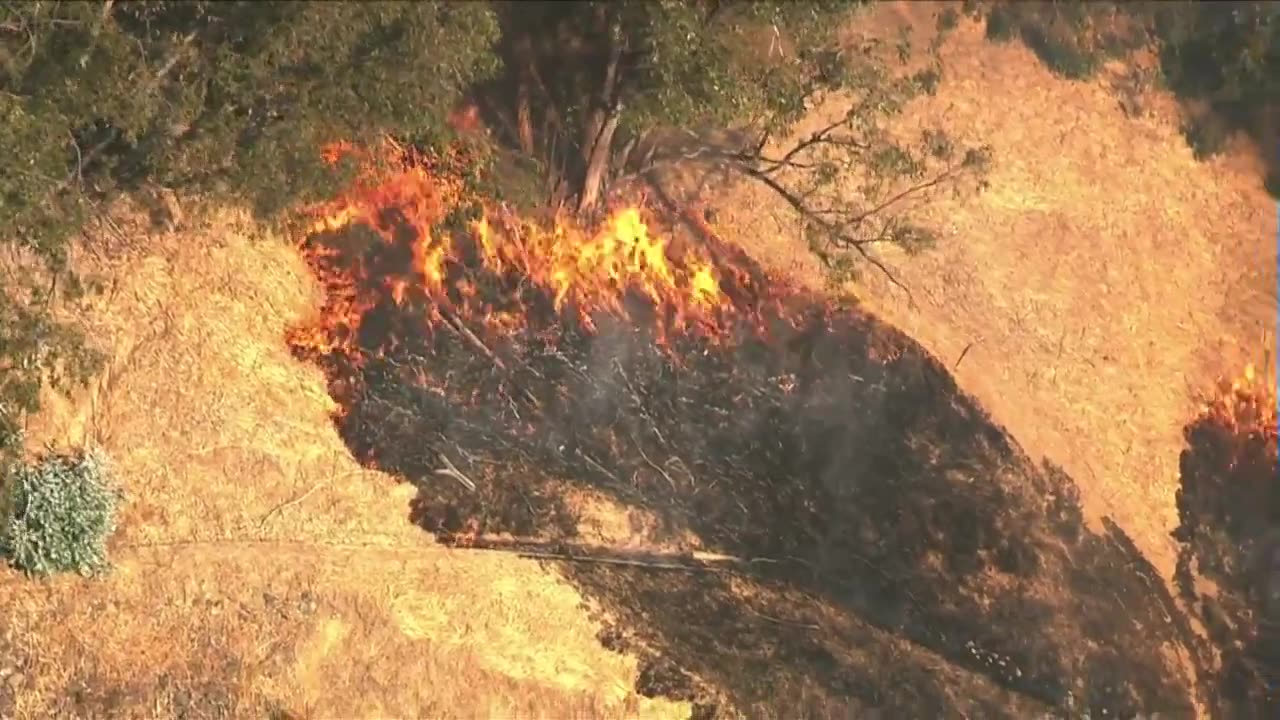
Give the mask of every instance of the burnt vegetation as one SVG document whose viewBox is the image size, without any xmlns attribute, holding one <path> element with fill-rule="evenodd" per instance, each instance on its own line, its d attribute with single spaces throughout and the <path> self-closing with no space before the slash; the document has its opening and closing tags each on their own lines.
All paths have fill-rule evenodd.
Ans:
<svg viewBox="0 0 1280 720">
<path fill-rule="evenodd" d="M 1187 447 L 1181 458 L 1182 483 L 1177 497 L 1180 523 L 1173 535 L 1182 543 L 1175 581 L 1183 598 L 1203 622 L 1209 636 L 1222 653 L 1215 694 L 1231 717 L 1267 717 L 1280 708 L 1280 488 L 1274 420 L 1270 426 L 1226 423 L 1209 414 L 1186 427 Z M 1253 397 L 1231 394 L 1225 400 L 1247 415 L 1266 414 L 1269 408 L 1258 408 Z M 1212 583 L 1213 592 L 1197 581 L 1203 579 Z"/>
<path fill-rule="evenodd" d="M 648 657 L 638 690 L 696 701 L 701 708 L 772 714 L 785 706 L 817 718 L 881 708 L 935 716 L 964 712 L 1017 718 L 1033 711 L 1127 715 L 1157 710 L 1180 717 L 1191 713 L 1190 677 L 1166 664 L 1160 648 L 1181 647 L 1207 663 L 1159 577 L 1117 526 L 1096 534 L 1083 524 L 1073 482 L 1055 467 L 1037 465 L 957 387 L 945 368 L 910 340 L 859 311 L 797 299 L 761 331 L 744 328 L 732 340 L 679 336 L 663 348 L 642 322 L 599 316 L 593 333 L 552 312 L 549 298 L 524 297 L 526 307 L 547 309 L 520 333 L 464 340 L 456 326 L 423 324 L 425 297 L 398 304 L 384 291 L 386 276 L 411 272 L 404 264 L 417 231 L 400 226 L 391 245 L 358 228 L 314 236 L 308 241 L 340 251 L 312 254 L 322 275 L 357 264 L 374 280 L 359 290 L 372 304 L 359 324 L 358 352 L 318 357 L 343 408 L 338 428 L 359 459 L 418 485 L 411 517 L 444 542 L 468 542 L 558 556 L 559 569 L 620 623 L 605 640 Z M 708 549 L 737 559 L 717 569 L 621 566 L 576 549 L 576 509 L 562 500 L 570 489 L 590 490 L 652 514 L 669 544 L 691 531 Z M 500 294 L 520 285 L 463 260 L 447 265 L 451 277 Z M 461 473 L 476 489 L 441 474 L 444 468 Z"/>
<path fill-rule="evenodd" d="M 712 236 L 695 238 L 718 262 L 722 289 L 742 319 L 707 332 L 663 333 L 669 309 L 629 292 L 619 313 L 561 312 L 545 289 L 517 273 L 488 271 L 466 244 L 444 267 L 448 303 L 422 292 L 411 269 L 422 230 L 388 207 L 375 229 L 359 225 L 307 237 L 305 249 L 319 277 L 357 277 L 361 316 L 326 339 L 349 351 L 295 350 L 327 372 L 342 435 L 357 458 L 418 486 L 410 517 L 445 543 L 485 544 L 545 558 L 609 615 L 603 644 L 642 656 L 639 691 L 693 701 L 696 715 L 863 716 L 876 709 L 903 716 L 1191 716 L 1195 702 L 1220 717 L 1274 717 L 1280 560 L 1274 438 L 1243 437 L 1206 418 L 1188 427 L 1177 537 L 1184 547 L 1177 599 L 1118 526 L 1086 527 L 1071 477 L 1026 455 L 920 346 L 856 306 L 836 307 L 773 284 L 757 267 Z M 875 259 L 878 244 L 923 248 L 936 240 L 909 212 L 937 192 L 981 188 L 990 159 L 983 147 L 957 147 L 940 128 L 905 142 L 885 129 L 912 98 L 934 91 L 942 76 L 934 44 L 908 72 L 911 44 L 836 37 L 859 2 L 723 2 L 508 3 L 38 2 L 0 6 L 0 141 L 23 161 L 0 168 L 4 249 L 43 271 L 7 274 L 0 289 L 0 478 L 21 459 L 23 418 L 38 410 L 41 389 L 88 379 L 99 359 L 72 326 L 52 321 L 50 303 L 92 289 L 68 271 L 70 238 L 97 253 L 112 233 L 113 202 L 140 193 L 247 204 L 268 220 L 343 185 L 317 150 L 337 138 L 362 146 L 389 135 L 412 147 L 442 147 L 455 138 L 445 119 L 464 101 L 475 100 L 497 143 L 472 143 L 468 172 L 510 201 L 514 183 L 491 172 L 495 158 L 520 168 L 530 205 L 596 218 L 613 201 L 672 167 L 693 168 L 708 182 L 758 182 L 793 209 L 818 255 L 838 278 Z M 1232 127 L 1263 128 L 1275 100 L 1280 24 L 1268 3 L 1160 4 L 966 3 L 995 40 L 1021 37 L 1059 72 L 1078 79 L 1145 43 L 1156 41 L 1165 83 Z M 582 548 L 573 490 L 598 494 L 657 519 L 651 540 L 681 552 L 655 557 Z M 466 286 L 494 309 L 524 312 L 526 325 L 502 334 L 454 311 Z M 828 122 L 796 137 L 796 123 L 817 106 L 833 110 Z M 433 231 L 464 238 L 468 213 L 462 210 Z M 1210 629 L 1211 645 L 1191 632 L 1187 607 Z M 720 559 L 699 561 L 686 544 L 690 535 Z M 395 298 L 386 279 L 406 280 Z M 959 22 L 944 12 L 940 34 Z"/>
</svg>

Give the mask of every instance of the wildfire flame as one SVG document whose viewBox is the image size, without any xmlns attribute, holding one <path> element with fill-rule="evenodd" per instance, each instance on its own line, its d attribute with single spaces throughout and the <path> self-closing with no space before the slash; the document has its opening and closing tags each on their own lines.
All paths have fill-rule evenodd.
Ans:
<svg viewBox="0 0 1280 720">
<path fill-rule="evenodd" d="M 1249 363 L 1239 377 L 1220 381 L 1217 393 L 1206 401 L 1201 415 L 1238 435 L 1255 436 L 1269 443 L 1274 448 L 1277 441 L 1278 400 L 1276 377 L 1261 378 L 1253 365 Z"/>
<path fill-rule="evenodd" d="M 291 344 L 325 355 L 353 342 L 365 313 L 389 296 L 398 308 L 421 308 L 429 325 L 460 321 L 479 332 L 499 336 L 525 330 L 539 330 L 535 318 L 573 319 L 575 326 L 590 334 L 601 314 L 648 325 L 661 345 L 674 334 L 695 335 L 719 342 L 744 321 L 759 323 L 762 297 L 743 270 L 716 262 L 703 249 L 675 244 L 652 233 L 639 207 L 618 208 L 599 228 L 589 232 L 560 216 L 548 225 L 522 219 L 501 207 L 486 206 L 469 196 L 456 168 L 468 160 L 459 154 L 433 155 L 389 141 L 378 152 L 368 153 L 342 142 L 322 148 L 323 160 L 334 165 L 347 158 L 355 159 L 360 168 L 352 188 L 333 201 L 312 208 L 302 234 L 308 239 L 363 224 L 375 231 L 387 252 L 400 251 L 405 258 L 400 267 L 370 267 L 349 257 L 338 264 L 335 250 L 304 240 L 304 248 L 326 287 L 328 301 L 321 326 L 294 330 Z M 479 217 L 458 222 L 459 210 L 479 207 Z"/>
</svg>

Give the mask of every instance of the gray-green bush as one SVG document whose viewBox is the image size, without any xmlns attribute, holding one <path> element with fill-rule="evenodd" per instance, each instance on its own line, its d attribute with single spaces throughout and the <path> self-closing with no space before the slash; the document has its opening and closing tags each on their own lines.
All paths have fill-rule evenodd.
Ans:
<svg viewBox="0 0 1280 720">
<path fill-rule="evenodd" d="M 0 554 L 14 566 L 29 573 L 41 575 L 72 571 L 88 575 L 108 568 L 106 541 L 115 528 L 118 506 L 123 496 L 112 480 L 109 464 L 99 452 L 89 451 L 41 457 L 35 462 L 14 464 L 5 475 L 0 492 Z"/>
</svg>

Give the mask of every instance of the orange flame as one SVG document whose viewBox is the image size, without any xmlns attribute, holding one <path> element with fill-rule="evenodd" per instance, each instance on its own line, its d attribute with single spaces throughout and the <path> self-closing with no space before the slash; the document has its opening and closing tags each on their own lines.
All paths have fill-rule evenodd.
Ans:
<svg viewBox="0 0 1280 720">
<path fill-rule="evenodd" d="M 1260 378 L 1254 366 L 1250 364 L 1245 367 L 1240 377 L 1220 382 L 1217 394 L 1206 401 L 1202 415 L 1220 424 L 1237 434 L 1256 436 L 1275 445 L 1277 438 L 1277 424 L 1279 412 L 1276 377 Z"/>
<path fill-rule="evenodd" d="M 678 246 L 651 232 L 639 207 L 616 210 L 598 230 L 587 231 L 559 216 L 548 226 L 520 219 L 501 208 L 486 207 L 478 219 L 446 229 L 440 226 L 452 213 L 476 204 L 451 166 L 466 160 L 458 156 L 434 156 L 387 141 L 379 154 L 364 154 L 347 143 L 334 143 L 321 149 L 324 160 L 333 165 L 345 157 L 356 157 L 362 169 L 352 188 L 336 200 L 311 209 L 311 221 L 303 230 L 307 237 L 360 225 L 371 227 L 389 248 L 406 246 L 409 266 L 373 279 L 367 269 L 348 259 L 345 270 L 320 271 L 329 298 L 322 327 L 295 330 L 290 339 L 293 344 L 324 355 L 349 345 L 359 328 L 361 316 L 380 301 L 369 289 L 371 283 L 402 308 L 417 299 L 428 300 L 425 321 L 438 323 L 444 311 L 479 329 L 500 335 L 528 328 L 535 309 L 529 303 L 548 305 L 559 318 L 573 318 L 586 331 L 595 332 L 595 319 L 602 314 L 650 324 L 659 343 L 665 343 L 672 333 L 695 333 L 712 340 L 724 336 L 730 321 L 754 318 L 758 310 L 733 303 L 722 283 L 743 287 L 747 275 L 738 268 L 720 266 L 698 248 Z M 335 252 L 306 244 L 314 265 L 325 265 Z M 391 158 L 390 165 L 375 162 Z"/>
</svg>

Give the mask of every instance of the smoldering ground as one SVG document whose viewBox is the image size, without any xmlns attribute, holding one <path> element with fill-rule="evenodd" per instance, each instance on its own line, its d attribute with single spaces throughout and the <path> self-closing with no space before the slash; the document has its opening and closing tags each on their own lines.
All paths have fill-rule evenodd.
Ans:
<svg viewBox="0 0 1280 720">
<path fill-rule="evenodd" d="M 593 331 L 545 302 L 525 302 L 536 313 L 522 330 L 491 334 L 430 321 L 426 295 L 393 301 L 382 282 L 369 282 L 356 348 L 319 358 L 341 407 L 338 428 L 358 458 L 419 486 L 410 515 L 438 537 L 505 536 L 546 543 L 574 540 L 579 521 L 565 491 L 586 488 L 660 518 L 655 542 L 693 534 L 706 549 L 751 561 L 733 572 L 664 572 L 614 565 L 554 563 L 608 618 L 607 645 L 642 655 L 641 691 L 691 699 L 705 715 L 719 708 L 768 715 L 792 709 L 814 717 L 870 711 L 1019 717 L 1031 712 L 1188 715 L 1192 712 L 1192 668 L 1206 660 L 1160 578 L 1116 525 L 1096 534 L 1083 525 L 1074 483 L 1057 468 L 1037 465 L 965 394 L 937 361 L 909 339 L 864 313 L 792 298 L 789 321 L 776 317 L 724 337 L 676 335 L 657 343 L 642 300 L 633 298 L 629 319 L 597 315 Z M 386 243 L 350 243 L 343 252 L 312 254 L 313 262 L 374 268 L 398 251 Z M 475 493 L 439 473 L 445 458 L 476 485 Z M 488 278 L 477 286 L 533 292 L 513 278 Z M 311 239 L 336 247 L 345 231 Z"/>
</svg>

